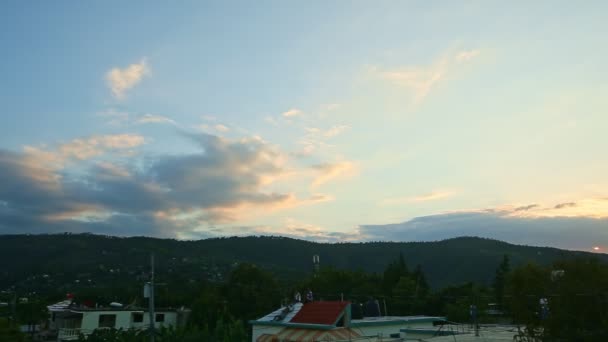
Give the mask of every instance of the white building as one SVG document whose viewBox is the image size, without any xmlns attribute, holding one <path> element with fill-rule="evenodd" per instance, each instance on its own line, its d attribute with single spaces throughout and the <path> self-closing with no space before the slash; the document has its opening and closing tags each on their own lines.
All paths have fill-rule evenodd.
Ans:
<svg viewBox="0 0 608 342">
<path fill-rule="evenodd" d="M 150 325 L 150 317 L 149 312 L 142 309 L 130 308 L 118 308 L 114 307 L 104 308 L 97 308 L 77 307 L 73 306 L 71 300 L 68 300 L 48 307 L 50 314 L 50 329 L 56 331 L 59 342 L 77 340 L 80 334 L 88 335 L 97 329 L 148 329 Z M 183 309 L 157 309 L 155 312 L 154 324 L 156 328 L 167 327 L 174 327 L 183 325 L 190 311 L 182 308 Z"/>
</svg>

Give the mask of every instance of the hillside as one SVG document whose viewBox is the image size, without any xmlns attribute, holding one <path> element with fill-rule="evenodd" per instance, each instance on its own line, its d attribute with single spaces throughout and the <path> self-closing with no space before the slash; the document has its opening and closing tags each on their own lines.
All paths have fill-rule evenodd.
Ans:
<svg viewBox="0 0 608 342">
<path fill-rule="evenodd" d="M 380 242 L 325 244 L 280 237 L 240 237 L 222 238 L 193 241 L 181 241 L 141 237 L 122 238 L 85 234 L 60 234 L 56 235 L 0 235 L 0 258 L 5 261 L 0 272 L 0 290 L 15 285 L 21 288 L 44 291 L 45 287 L 69 290 L 73 285 L 131 282 L 145 278 L 150 253 L 154 252 L 156 256 L 158 277 L 175 281 L 222 281 L 235 262 L 251 262 L 272 271 L 281 278 L 295 280 L 301 275 L 311 271 L 312 254 L 320 255 L 321 266 L 350 269 L 359 269 L 370 272 L 382 272 L 388 263 L 402 253 L 410 268 L 421 265 L 432 287 L 436 288 L 470 281 L 489 284 L 503 255 L 508 254 L 515 265 L 531 261 L 541 264 L 548 264 L 557 259 L 587 255 L 591 253 L 570 251 L 549 248 L 514 245 L 499 241 L 472 237 L 464 237 L 435 242 Z M 608 262 L 608 254 L 596 255 Z"/>
</svg>

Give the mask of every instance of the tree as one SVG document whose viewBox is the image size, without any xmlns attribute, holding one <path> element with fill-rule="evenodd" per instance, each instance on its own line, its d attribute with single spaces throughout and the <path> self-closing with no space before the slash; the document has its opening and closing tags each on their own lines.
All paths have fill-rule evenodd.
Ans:
<svg viewBox="0 0 608 342">
<path fill-rule="evenodd" d="M 20 342 L 25 341 L 25 336 L 15 327 L 10 325 L 7 319 L 0 318 L 0 341 L 9 341 Z"/>
<path fill-rule="evenodd" d="M 430 290 L 430 286 L 429 286 L 421 266 L 419 263 L 416 267 L 415 271 L 413 272 L 412 276 L 416 283 L 416 288 L 415 293 L 416 297 L 420 298 L 424 297 L 428 294 Z"/>
<path fill-rule="evenodd" d="M 247 320 L 259 317 L 277 308 L 280 304 L 282 297 L 277 283 L 272 274 L 252 264 L 242 263 L 237 266 L 231 273 L 224 289 L 225 294 L 229 311 L 234 316 L 240 317 Z"/>
<path fill-rule="evenodd" d="M 386 268 L 383 275 L 383 288 L 385 295 L 390 295 L 394 286 L 400 281 L 402 277 L 410 277 L 410 273 L 406 264 L 402 253 L 400 253 L 399 258 L 395 261 L 391 262 Z"/>
<path fill-rule="evenodd" d="M 559 262 L 554 265 L 550 284 L 551 294 L 548 301 L 549 312 L 544 331 L 546 339 L 553 340 L 561 339 L 571 341 L 577 340 L 594 341 L 608 341 L 608 296 L 605 291 L 608 287 L 608 265 L 600 262 L 596 259 L 582 258 Z"/>
<path fill-rule="evenodd" d="M 406 315 L 413 314 L 414 295 L 416 287 L 415 281 L 410 277 L 403 276 L 396 285 L 392 288 L 392 297 L 391 314 L 396 315 Z"/>
<path fill-rule="evenodd" d="M 471 318 L 469 309 L 471 305 L 475 305 L 478 309 L 478 319 L 483 320 L 482 309 L 487 305 L 487 295 L 488 289 L 484 286 L 475 285 L 474 283 L 469 282 L 461 285 L 446 287 L 430 297 L 429 303 L 435 306 L 441 306 L 441 313 L 447 316 L 448 320 L 455 322 L 471 322 Z M 439 296 L 439 300 L 435 299 Z"/>
<path fill-rule="evenodd" d="M 192 311 L 189 320 L 189 326 L 209 330 L 213 330 L 218 319 L 225 311 L 225 306 L 224 299 L 221 294 L 219 289 L 213 286 L 207 285 L 202 288 L 199 295 L 194 300 L 192 304 Z"/>
<path fill-rule="evenodd" d="M 503 259 L 499 265 L 496 270 L 495 277 L 493 284 L 494 293 L 497 304 L 502 307 L 504 303 L 504 294 L 506 279 L 510 271 L 510 261 L 508 255 L 504 255 Z"/>
<path fill-rule="evenodd" d="M 519 267 L 512 271 L 509 276 L 507 282 L 506 293 L 509 298 L 508 307 L 515 323 L 525 325 L 525 330 L 531 333 L 537 331 L 541 323 L 539 313 L 540 309 L 539 300 L 547 296 L 549 278 L 549 272 L 545 269 L 535 264 L 530 263 Z"/>
</svg>

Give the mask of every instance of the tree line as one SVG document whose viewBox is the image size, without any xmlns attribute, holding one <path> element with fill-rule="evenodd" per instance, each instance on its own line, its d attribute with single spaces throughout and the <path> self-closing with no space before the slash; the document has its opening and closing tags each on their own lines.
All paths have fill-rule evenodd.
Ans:
<svg viewBox="0 0 608 342">
<path fill-rule="evenodd" d="M 471 323 L 470 309 L 473 304 L 478 310 L 478 324 L 499 322 L 519 324 L 530 337 L 548 341 L 608 341 L 608 264 L 593 258 L 578 258 L 562 260 L 547 266 L 531 263 L 512 268 L 508 255 L 497 265 L 493 281 L 489 286 L 472 282 L 435 289 L 430 288 L 421 265 L 409 269 L 403 255 L 399 255 L 379 273 L 323 267 L 317 272 L 304 274 L 300 279 L 293 281 L 281 280 L 269 271 L 250 263 L 235 264 L 225 281 L 190 284 L 169 283 L 157 291 L 159 305 L 175 307 L 186 303 L 192 310 L 187 327 L 176 329 L 160 329 L 157 341 L 245 341 L 249 339 L 248 321 L 261 317 L 292 301 L 295 293 L 311 290 L 315 300 L 346 300 L 352 302 L 353 317 L 363 317 L 363 304 L 371 299 L 379 301 L 381 313 L 393 316 L 422 314 L 445 316 L 449 322 Z M 145 341 L 147 331 L 98 331 L 86 341 Z M 38 320 L 45 315 L 41 301 L 18 306 L 16 321 L 23 324 Z M 94 294 L 97 300 L 122 300 L 127 303 L 133 300 L 124 295 L 135 296 L 127 290 L 113 293 L 76 293 L 76 301 L 90 300 Z M 7 328 L 6 321 L 0 321 L 0 337 L 10 333 L 14 341 L 19 340 L 14 329 Z"/>
</svg>

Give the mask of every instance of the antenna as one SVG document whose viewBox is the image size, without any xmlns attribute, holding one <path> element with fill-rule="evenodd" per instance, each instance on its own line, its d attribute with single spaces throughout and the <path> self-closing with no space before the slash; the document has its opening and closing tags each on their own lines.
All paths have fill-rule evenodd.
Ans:
<svg viewBox="0 0 608 342">
<path fill-rule="evenodd" d="M 150 258 L 151 268 L 151 274 L 150 281 L 147 285 L 149 298 L 148 302 L 149 304 L 150 328 L 149 326 L 150 340 L 151 342 L 155 342 L 155 323 L 154 300 L 154 254 L 151 254 Z"/>
<path fill-rule="evenodd" d="M 319 271 L 320 265 L 320 259 L 319 255 L 315 255 L 317 254 L 313 255 L 313 267 L 314 275 L 316 276 Z"/>
</svg>

